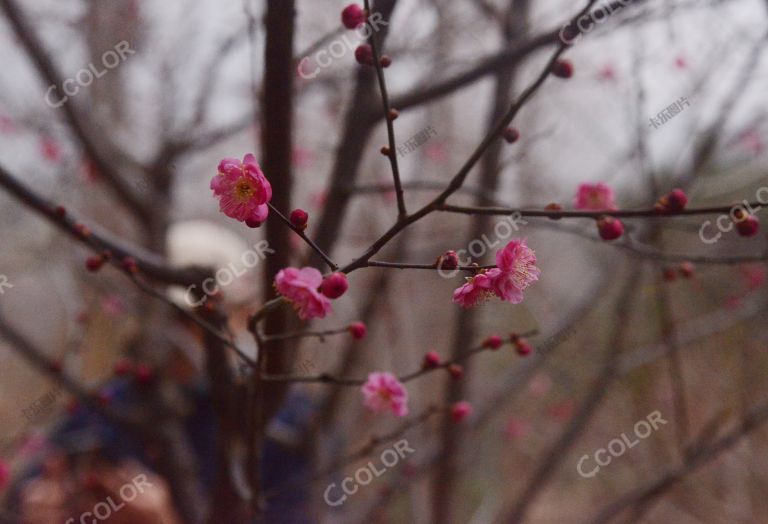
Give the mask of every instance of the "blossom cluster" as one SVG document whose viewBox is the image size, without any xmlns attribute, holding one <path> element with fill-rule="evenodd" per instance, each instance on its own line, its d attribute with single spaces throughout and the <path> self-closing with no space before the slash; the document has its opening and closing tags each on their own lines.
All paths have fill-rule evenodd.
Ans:
<svg viewBox="0 0 768 524">
<path fill-rule="evenodd" d="M 540 271 L 536 265 L 536 257 L 534 251 L 527 246 L 526 239 L 514 239 L 496 253 L 496 263 L 497 267 L 484 270 L 469 278 L 465 284 L 454 291 L 453 301 L 466 308 L 474 306 L 495 295 L 500 299 L 517 305 L 523 301 L 523 291 L 533 282 L 538 280 Z"/>
</svg>

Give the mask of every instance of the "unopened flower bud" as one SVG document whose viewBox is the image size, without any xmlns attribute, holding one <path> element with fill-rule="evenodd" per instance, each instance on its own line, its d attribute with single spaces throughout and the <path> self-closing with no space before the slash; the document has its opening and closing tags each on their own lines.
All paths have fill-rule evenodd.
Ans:
<svg viewBox="0 0 768 524">
<path fill-rule="evenodd" d="M 429 351 L 424 357 L 422 367 L 425 369 L 433 369 L 439 367 L 441 361 L 440 357 L 438 353 L 433 351 Z"/>
<path fill-rule="evenodd" d="M 364 23 L 366 19 L 365 11 L 357 4 L 350 4 L 341 12 L 341 20 L 343 25 L 348 29 L 355 29 Z"/>
<path fill-rule="evenodd" d="M 507 127 L 503 132 L 503 137 L 508 143 L 512 144 L 518 141 L 520 137 L 520 133 L 518 129 L 514 127 Z"/>
<path fill-rule="evenodd" d="M 362 65 L 373 65 L 373 61 L 374 57 L 372 47 L 368 44 L 362 44 L 357 47 L 354 54 L 357 62 Z"/>
<path fill-rule="evenodd" d="M 289 219 L 292 225 L 296 228 L 303 231 L 307 227 L 308 217 L 308 213 L 302 209 L 294 209 L 290 214 Z"/>
<path fill-rule="evenodd" d="M 677 213 L 683 210 L 687 204 L 688 200 L 687 196 L 683 190 L 679 189 L 674 189 L 673 191 L 659 199 L 654 206 L 655 210 L 660 213 Z"/>
<path fill-rule="evenodd" d="M 451 416 L 454 423 L 459 423 L 466 419 L 466 418 L 470 416 L 473 410 L 469 402 L 461 401 L 454 404 L 451 409 Z"/>
<path fill-rule="evenodd" d="M 623 223 L 619 219 L 609 216 L 602 216 L 597 222 L 598 231 L 600 236 L 603 240 L 610 241 L 621 237 L 624 231 Z"/>
<path fill-rule="evenodd" d="M 495 350 L 501 347 L 503 343 L 501 336 L 493 335 L 486 338 L 483 343 L 483 347 Z"/>
<path fill-rule="evenodd" d="M 348 327 L 348 329 L 354 339 L 359 340 L 365 338 L 367 333 L 367 329 L 366 325 L 362 322 L 358 321 L 358 322 L 351 323 Z"/>
<path fill-rule="evenodd" d="M 349 286 L 348 281 L 345 274 L 340 272 L 335 272 L 324 279 L 321 284 L 320 290 L 327 298 L 336 299 L 342 296 L 347 290 Z"/>
<path fill-rule="evenodd" d="M 574 70 L 572 63 L 568 60 L 564 59 L 559 59 L 551 66 L 551 71 L 554 76 L 565 79 L 571 78 L 573 76 Z"/>
<path fill-rule="evenodd" d="M 462 366 L 457 364 L 450 364 L 447 369 L 449 373 L 454 380 L 460 380 L 464 374 L 464 370 Z"/>
<path fill-rule="evenodd" d="M 92 272 L 96 272 L 102 267 L 104 263 L 104 259 L 99 256 L 91 256 L 86 259 L 85 265 L 88 270 Z"/>
<path fill-rule="evenodd" d="M 759 229 L 759 222 L 756 217 L 752 216 L 747 216 L 736 223 L 736 228 L 739 235 L 745 237 L 750 237 L 754 236 L 758 233 Z"/>
<path fill-rule="evenodd" d="M 453 250 L 449 250 L 438 258 L 436 262 L 437 269 L 448 270 L 452 270 L 458 268 L 459 264 L 459 259 L 457 253 Z"/>
</svg>

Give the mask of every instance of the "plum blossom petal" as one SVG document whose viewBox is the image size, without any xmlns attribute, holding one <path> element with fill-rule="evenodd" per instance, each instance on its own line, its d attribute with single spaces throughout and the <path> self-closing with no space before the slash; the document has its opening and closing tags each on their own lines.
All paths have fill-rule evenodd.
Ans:
<svg viewBox="0 0 768 524">
<path fill-rule="evenodd" d="M 316 268 L 306 267 L 300 269 L 289 267 L 278 272 L 274 281 L 275 287 L 279 293 L 292 303 L 300 318 L 304 320 L 315 318 L 323 318 L 332 311 L 330 301 L 317 290 L 322 282 L 322 274 Z"/>
<path fill-rule="evenodd" d="M 258 226 L 266 219 L 269 210 L 267 204 L 272 199 L 272 190 L 271 185 L 260 168 L 254 155 L 246 154 L 242 162 L 233 158 L 225 158 L 219 162 L 217 175 L 211 180 L 210 186 L 220 203 L 220 211 L 230 217 L 246 223 L 252 227 Z"/>
<path fill-rule="evenodd" d="M 482 271 L 472 277 L 467 278 L 467 282 L 455 290 L 453 296 L 453 302 L 460 304 L 463 308 L 469 308 L 485 301 L 493 295 L 493 284 L 496 278 L 502 273 L 497 267 L 492 269 Z"/>
<path fill-rule="evenodd" d="M 364 398 L 364 405 L 375 413 L 390 410 L 396 417 L 405 417 L 408 413 L 408 392 L 404 386 L 392 373 L 386 372 L 374 372 L 369 374 L 366 382 L 361 388 Z"/>
<path fill-rule="evenodd" d="M 540 275 L 540 270 L 536 265 L 536 257 L 534 251 L 528 247 L 526 239 L 513 239 L 505 247 L 497 252 L 496 257 L 497 265 L 501 272 L 493 281 L 493 291 L 502 300 L 516 304 L 523 301 L 523 292 L 532 282 L 537 281 Z"/>
<path fill-rule="evenodd" d="M 467 279 L 467 282 L 454 291 L 453 302 L 458 303 L 465 308 L 469 308 L 481 303 L 494 295 L 502 300 L 516 304 L 523 302 L 523 292 L 532 282 L 537 281 L 540 275 L 540 270 L 536 265 L 536 257 L 534 251 L 527 246 L 526 239 L 513 239 L 503 248 L 496 252 L 496 268 L 481 271 L 472 277 Z"/>
<path fill-rule="evenodd" d="M 613 189 L 601 182 L 594 184 L 587 183 L 579 185 L 574 201 L 574 206 L 576 209 L 600 211 L 613 210 L 617 209 L 614 199 L 615 197 Z"/>
</svg>

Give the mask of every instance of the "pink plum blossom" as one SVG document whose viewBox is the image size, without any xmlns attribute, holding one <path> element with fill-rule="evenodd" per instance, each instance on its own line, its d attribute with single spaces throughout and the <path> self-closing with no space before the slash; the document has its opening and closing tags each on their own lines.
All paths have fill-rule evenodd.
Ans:
<svg viewBox="0 0 768 524">
<path fill-rule="evenodd" d="M 465 308 L 469 308 L 485 301 L 493 295 L 493 287 L 494 281 L 501 273 L 500 269 L 495 268 L 482 271 L 472 277 L 467 278 L 467 282 L 455 290 L 453 296 L 453 302 L 457 303 Z"/>
<path fill-rule="evenodd" d="M 516 304 L 523 301 L 523 291 L 533 282 L 538 280 L 541 270 L 535 265 L 536 257 L 534 251 L 527 246 L 526 239 L 514 239 L 496 253 L 496 260 L 497 266 L 501 273 L 494 279 L 493 284 L 494 293 L 502 300 Z"/>
<path fill-rule="evenodd" d="M 366 383 L 362 386 L 361 390 L 364 396 L 364 405 L 375 413 L 390 410 L 396 417 L 402 417 L 408 415 L 408 393 L 405 387 L 398 380 L 394 375 L 388 372 L 374 372 L 369 374 Z"/>
<path fill-rule="evenodd" d="M 318 291 L 323 279 L 322 275 L 319 270 L 311 267 L 298 268 L 288 267 L 278 272 L 274 281 L 275 287 L 279 293 L 291 302 L 302 320 L 317 318 L 323 318 L 332 311 L 330 301 Z"/>
<path fill-rule="evenodd" d="M 574 200 L 574 205 L 576 209 L 591 210 L 598 211 L 613 210 L 617 209 L 614 199 L 614 191 L 607 185 L 601 182 L 593 185 L 587 183 L 579 185 L 576 196 Z"/>
<path fill-rule="evenodd" d="M 536 257 L 534 251 L 527 246 L 526 239 L 514 239 L 496 253 L 497 268 L 482 271 L 467 280 L 467 282 L 454 291 L 453 302 L 457 303 L 466 308 L 472 307 L 486 300 L 495 294 L 499 299 L 518 305 L 523 299 L 523 291 L 533 282 L 538 280 L 541 270 L 535 265 Z"/>
<path fill-rule="evenodd" d="M 272 188 L 252 154 L 246 154 L 242 162 L 232 158 L 225 158 L 219 163 L 217 175 L 211 180 L 210 187 L 220 202 L 220 211 L 231 218 L 244 222 L 250 227 L 257 227 L 266 220 L 269 210 L 267 204 L 272 198 Z"/>
</svg>

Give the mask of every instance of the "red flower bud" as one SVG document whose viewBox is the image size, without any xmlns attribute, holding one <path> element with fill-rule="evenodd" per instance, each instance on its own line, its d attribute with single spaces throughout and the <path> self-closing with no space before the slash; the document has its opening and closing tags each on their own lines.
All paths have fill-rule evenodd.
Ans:
<svg viewBox="0 0 768 524">
<path fill-rule="evenodd" d="M 292 225 L 298 229 L 303 231 L 307 227 L 308 217 L 308 213 L 302 209 L 294 209 L 290 214 L 289 218 Z"/>
<path fill-rule="evenodd" d="M 342 296 L 347 290 L 349 286 L 348 281 L 344 273 L 337 272 L 330 275 L 323 280 L 320 287 L 320 291 L 327 297 L 331 299 L 336 299 Z"/>
<path fill-rule="evenodd" d="M 138 267 L 135 259 L 129 256 L 122 259 L 121 265 L 123 269 L 129 272 L 134 274 L 138 272 Z"/>
<path fill-rule="evenodd" d="M 554 203 L 550 203 L 545 206 L 545 210 L 552 211 L 560 211 L 562 210 L 562 206 L 558 204 L 553 202 Z M 551 219 L 556 220 L 560 220 L 560 217 L 550 216 Z"/>
<path fill-rule="evenodd" d="M 349 4 L 341 13 L 341 20 L 343 25 L 348 29 L 355 29 L 364 23 L 366 18 L 364 10 L 357 4 Z"/>
<path fill-rule="evenodd" d="M 381 57 L 379 62 L 380 64 L 383 68 L 387 68 L 391 65 L 392 61 L 390 57 L 386 55 L 385 55 Z"/>
<path fill-rule="evenodd" d="M 551 71 L 554 76 L 565 79 L 571 78 L 573 76 L 574 70 L 572 63 L 568 60 L 564 59 L 559 59 L 551 66 Z"/>
<path fill-rule="evenodd" d="M 495 335 L 486 338 L 483 343 L 483 347 L 495 350 L 501 347 L 503 343 L 502 337 Z"/>
<path fill-rule="evenodd" d="M 503 132 L 503 137 L 507 142 L 511 144 L 517 142 L 520 137 L 520 133 L 518 129 L 514 127 L 507 127 Z"/>
<path fill-rule="evenodd" d="M 437 368 L 440 364 L 441 360 L 439 354 L 433 351 L 429 351 L 424 357 L 423 362 L 423 369 L 432 369 Z"/>
<path fill-rule="evenodd" d="M 82 237 L 84 238 L 88 238 L 91 236 L 91 232 L 89 228 L 82 224 L 78 223 L 73 226 L 73 227 L 76 232 Z"/>
<path fill-rule="evenodd" d="M 449 250 L 438 258 L 436 262 L 437 269 L 450 270 L 456 269 L 459 265 L 459 259 L 457 253 L 453 250 Z"/>
<path fill-rule="evenodd" d="M 449 373 L 454 380 L 461 380 L 464 374 L 464 370 L 462 366 L 457 364 L 450 364 L 447 369 Z"/>
<path fill-rule="evenodd" d="M 365 338 L 367 333 L 367 329 L 366 325 L 362 322 L 357 322 L 351 323 L 348 327 L 348 329 L 354 339 L 359 340 Z"/>
<path fill-rule="evenodd" d="M 87 270 L 94 272 L 98 271 L 102 267 L 104 263 L 104 259 L 99 256 L 91 256 L 86 259 L 85 264 Z"/>
<path fill-rule="evenodd" d="M 687 196 L 683 190 L 679 189 L 675 189 L 660 199 L 654 204 L 654 208 L 657 212 L 664 213 L 677 213 L 683 210 L 687 204 L 688 200 Z"/>
<path fill-rule="evenodd" d="M 619 238 L 624 233 L 624 228 L 623 224 L 619 219 L 609 216 L 603 216 L 598 219 L 597 224 L 599 234 L 602 239 L 608 241 Z"/>
<path fill-rule="evenodd" d="M 753 216 L 746 216 L 741 220 L 736 223 L 736 228 L 739 235 L 745 237 L 750 237 L 754 236 L 758 233 L 759 229 L 759 221 Z"/>
<path fill-rule="evenodd" d="M 461 422 L 471 415 L 472 411 L 471 404 L 465 401 L 461 401 L 454 404 L 451 409 L 451 416 L 454 423 L 458 423 Z"/>
<path fill-rule="evenodd" d="M 355 53 L 355 58 L 358 63 L 362 65 L 373 65 L 373 61 L 374 57 L 372 47 L 368 44 L 362 44 L 356 48 Z"/>
<path fill-rule="evenodd" d="M 533 348 L 523 339 L 519 338 L 514 342 L 517 353 L 521 356 L 526 356 L 533 352 Z"/>
</svg>

